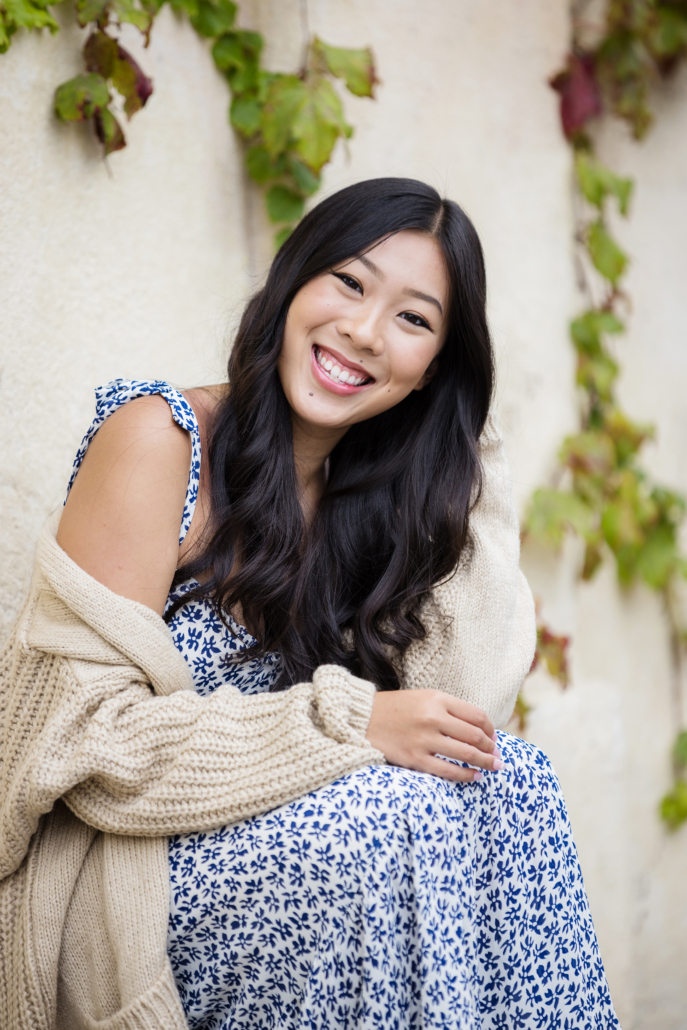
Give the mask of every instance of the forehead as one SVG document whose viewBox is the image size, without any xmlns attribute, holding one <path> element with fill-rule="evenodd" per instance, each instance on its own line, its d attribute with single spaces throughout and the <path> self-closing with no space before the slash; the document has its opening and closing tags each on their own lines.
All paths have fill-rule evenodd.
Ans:
<svg viewBox="0 0 687 1030">
<path fill-rule="evenodd" d="M 448 295 L 449 283 L 445 260 L 440 245 L 433 237 L 418 231 L 405 230 L 382 240 L 351 261 L 360 261 L 379 281 L 392 287 L 409 288 L 431 293 L 444 303 Z"/>
</svg>

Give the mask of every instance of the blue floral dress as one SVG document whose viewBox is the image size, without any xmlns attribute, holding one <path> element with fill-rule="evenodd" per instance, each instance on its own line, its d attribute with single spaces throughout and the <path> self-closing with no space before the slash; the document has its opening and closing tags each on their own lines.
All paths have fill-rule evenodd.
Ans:
<svg viewBox="0 0 687 1030">
<path fill-rule="evenodd" d="M 168 951 L 190 1030 L 589 1030 L 618 1028 L 604 973 L 564 800 L 547 756 L 519 737 L 498 733 L 505 768 L 473 784 L 458 784 L 391 766 L 365 767 L 270 813 L 212 832 L 183 834 L 169 839 L 170 905 Z M 247 694 L 268 690 L 279 668 L 278 654 L 243 665 L 231 660 L 253 640 L 242 626 L 224 627 L 206 603 L 185 604 L 169 623 L 175 644 L 189 664 L 198 693 L 206 697 L 221 683 L 230 682 Z M 200 438 L 194 413 L 182 395 L 165 383 L 117 380 L 97 390 L 97 415 L 76 457 L 71 483 L 94 433 L 111 412 L 135 397 L 159 393 L 169 402 L 175 420 L 192 435 L 192 462 L 179 542 L 189 529 L 197 495 L 200 465 Z M 171 590 L 168 604 L 192 588 L 192 580 Z"/>
</svg>

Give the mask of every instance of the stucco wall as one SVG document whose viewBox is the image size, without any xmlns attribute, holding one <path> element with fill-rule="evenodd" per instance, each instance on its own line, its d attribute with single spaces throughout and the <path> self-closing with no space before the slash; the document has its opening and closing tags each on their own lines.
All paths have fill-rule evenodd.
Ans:
<svg viewBox="0 0 687 1030">
<path fill-rule="evenodd" d="M 110 177 L 95 145 L 79 128 L 56 125 L 50 111 L 53 86 L 79 69 L 78 30 L 67 27 L 57 39 L 20 37 L 0 60 L 0 208 L 2 507 L 5 542 L 2 582 L 4 623 L 16 608 L 40 522 L 61 496 L 74 450 L 91 414 L 93 386 L 112 377 L 163 378 L 186 386 L 220 378 L 227 337 L 239 304 L 269 261 L 270 243 L 257 192 L 243 180 L 239 150 L 226 121 L 227 92 L 197 37 L 165 8 L 141 59 L 157 91 L 129 128 L 129 148 L 109 158 Z M 551 473 L 559 440 L 576 424 L 571 352 L 565 323 L 578 306 L 571 257 L 570 161 L 558 127 L 555 98 L 544 81 L 559 64 L 568 38 L 566 0 L 424 0 L 309 0 L 310 29 L 334 44 L 374 46 L 382 82 L 376 102 L 346 97 L 346 107 L 357 134 L 326 171 L 325 192 L 368 176 L 392 174 L 421 176 L 463 204 L 480 230 L 487 257 L 490 286 L 489 310 L 498 353 L 500 413 L 514 470 L 518 504 Z M 658 602 L 643 589 L 621 595 L 608 567 L 592 585 L 576 586 L 577 549 L 573 546 L 559 559 L 530 546 L 522 559 L 549 622 L 574 637 L 573 684 L 565 694 L 539 672 L 526 688 L 535 707 L 527 734 L 553 758 L 567 798 L 611 989 L 625 1030 L 684 1030 L 687 1026 L 687 876 L 687 830 L 670 838 L 656 819 L 656 804 L 669 781 L 668 751 L 677 719 L 669 650 Z M 620 128 L 604 129 L 600 152 L 619 170 L 638 177 L 631 221 L 619 231 L 634 259 L 629 281 L 634 307 L 632 331 L 619 345 L 625 369 L 620 390 L 630 414 L 658 424 L 658 441 L 646 456 L 662 480 L 687 492 L 686 406 L 687 350 L 684 344 L 687 205 L 687 79 L 680 79 L 660 96 L 658 126 L 642 148 L 628 142 Z M 302 45 L 300 0 L 254 0 L 242 3 L 242 21 L 265 32 L 268 62 L 282 71 L 297 67 Z"/>
</svg>

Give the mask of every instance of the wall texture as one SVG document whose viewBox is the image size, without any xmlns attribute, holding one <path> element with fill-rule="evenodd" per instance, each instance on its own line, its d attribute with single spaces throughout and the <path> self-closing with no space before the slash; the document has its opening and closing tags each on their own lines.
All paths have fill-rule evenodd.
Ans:
<svg viewBox="0 0 687 1030">
<path fill-rule="evenodd" d="M 116 376 L 167 379 L 184 386 L 220 378 L 231 328 L 242 301 L 270 262 L 270 240 L 257 193 L 243 178 L 240 149 L 226 124 L 227 90 L 193 32 L 164 9 L 141 61 L 155 81 L 155 95 L 129 128 L 129 148 L 103 163 L 95 143 L 76 127 L 58 126 L 51 115 L 52 88 L 79 68 L 79 31 L 66 21 L 57 39 L 20 37 L 0 60 L 0 281 L 2 288 L 0 407 L 4 626 L 18 606 L 38 529 L 46 513 L 60 500 L 74 451 L 91 417 L 93 386 Z M 566 0 L 424 0 L 309 0 L 309 28 L 333 44 L 374 46 L 382 82 L 376 101 L 344 98 L 356 135 L 326 171 L 325 193 L 369 175 L 421 176 L 463 204 L 477 225 L 486 251 L 490 285 L 489 311 L 498 354 L 500 416 L 512 458 L 518 504 L 551 474 L 559 439 L 576 424 L 571 352 L 565 324 L 578 305 L 571 259 L 570 161 L 558 127 L 555 95 L 545 86 L 567 46 Z M 526 693 L 535 706 L 527 735 L 551 754 L 567 797 L 608 976 L 624 1030 L 686 1030 L 687 878 L 687 830 L 669 837 L 656 818 L 657 802 L 670 780 L 668 753 L 679 713 L 669 649 L 658 602 L 643 589 L 621 594 L 608 567 L 589 585 L 574 583 L 580 556 L 573 544 L 558 558 L 529 546 L 522 560 L 549 623 L 574 637 L 573 684 L 565 694 L 541 672 L 529 679 Z M 620 127 L 603 130 L 601 152 L 615 168 L 638 178 L 631 222 L 619 230 L 633 258 L 631 333 L 617 345 L 625 367 L 621 394 L 630 414 L 659 426 L 647 461 L 666 483 L 687 492 L 686 406 L 687 350 L 684 345 L 687 207 L 687 78 L 663 91 L 657 128 L 641 148 L 629 142 Z M 267 35 L 267 59 L 276 70 L 294 70 L 302 53 L 304 5 L 298 0 L 243 0 L 242 21 Z"/>
</svg>

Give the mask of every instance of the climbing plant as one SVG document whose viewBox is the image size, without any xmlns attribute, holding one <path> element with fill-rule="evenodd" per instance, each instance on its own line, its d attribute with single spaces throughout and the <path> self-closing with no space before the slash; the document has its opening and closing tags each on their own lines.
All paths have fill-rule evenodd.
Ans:
<svg viewBox="0 0 687 1030">
<path fill-rule="evenodd" d="M 345 118 L 342 102 L 332 80 L 339 79 L 353 95 L 371 97 L 377 80 L 371 50 L 331 47 L 316 37 L 308 40 L 302 67 L 297 74 L 274 73 L 264 68 L 261 60 L 263 41 L 261 35 L 236 26 L 237 6 L 230 0 L 75 0 L 76 23 L 89 30 L 83 49 L 85 71 L 56 88 L 54 110 L 60 121 L 91 123 L 106 156 L 127 146 L 121 118 L 129 119 L 144 107 L 154 88 L 151 80 L 120 42 L 121 27 L 128 23 L 140 31 L 147 47 L 154 20 L 166 1 L 179 16 L 187 17 L 195 31 L 210 43 L 213 62 L 225 78 L 231 94 L 230 121 L 245 142 L 245 158 L 248 174 L 264 190 L 268 217 L 277 228 L 276 243 L 280 244 L 303 213 L 306 200 L 320 185 L 322 168 L 328 163 L 338 139 L 349 139 L 353 131 Z M 50 8 L 67 0 L 0 0 L 0 53 L 7 49 L 18 28 L 59 30 Z"/>
<path fill-rule="evenodd" d="M 642 139 L 652 122 L 651 86 L 672 74 L 687 54 L 687 2 L 670 0 L 609 0 L 605 21 L 593 45 L 582 45 L 591 28 L 585 21 L 586 1 L 572 5 L 572 46 L 564 67 L 550 82 L 559 95 L 562 129 L 573 151 L 576 198 L 575 244 L 578 276 L 586 307 L 571 323 L 570 335 L 576 354 L 576 382 L 580 395 L 580 429 L 562 442 L 556 487 L 535 491 L 525 521 L 525 534 L 557 549 L 568 532 L 584 541 L 584 559 L 580 574 L 585 581 L 592 578 L 607 554 L 614 560 L 620 583 L 626 587 L 640 580 L 661 594 L 669 623 L 676 663 L 686 638 L 679 622 L 675 597 L 678 578 L 687 576 L 687 561 L 680 550 L 678 532 L 685 513 L 685 500 L 674 491 L 654 482 L 641 463 L 642 446 L 654 435 L 653 427 L 636 423 L 623 410 L 615 390 L 620 369 L 615 339 L 624 332 L 628 298 L 623 285 L 629 259 L 614 237 L 610 223 L 611 211 L 627 218 L 633 189 L 632 181 L 613 172 L 596 157 L 593 139 L 593 122 L 607 110 L 627 121 L 635 138 Z M 687 733 L 681 733 L 675 748 L 675 784 L 661 804 L 661 815 L 672 828 L 687 820 Z M 546 661 L 544 639 L 557 657 L 563 648 L 562 640 L 540 625 L 539 650 Z"/>
</svg>

